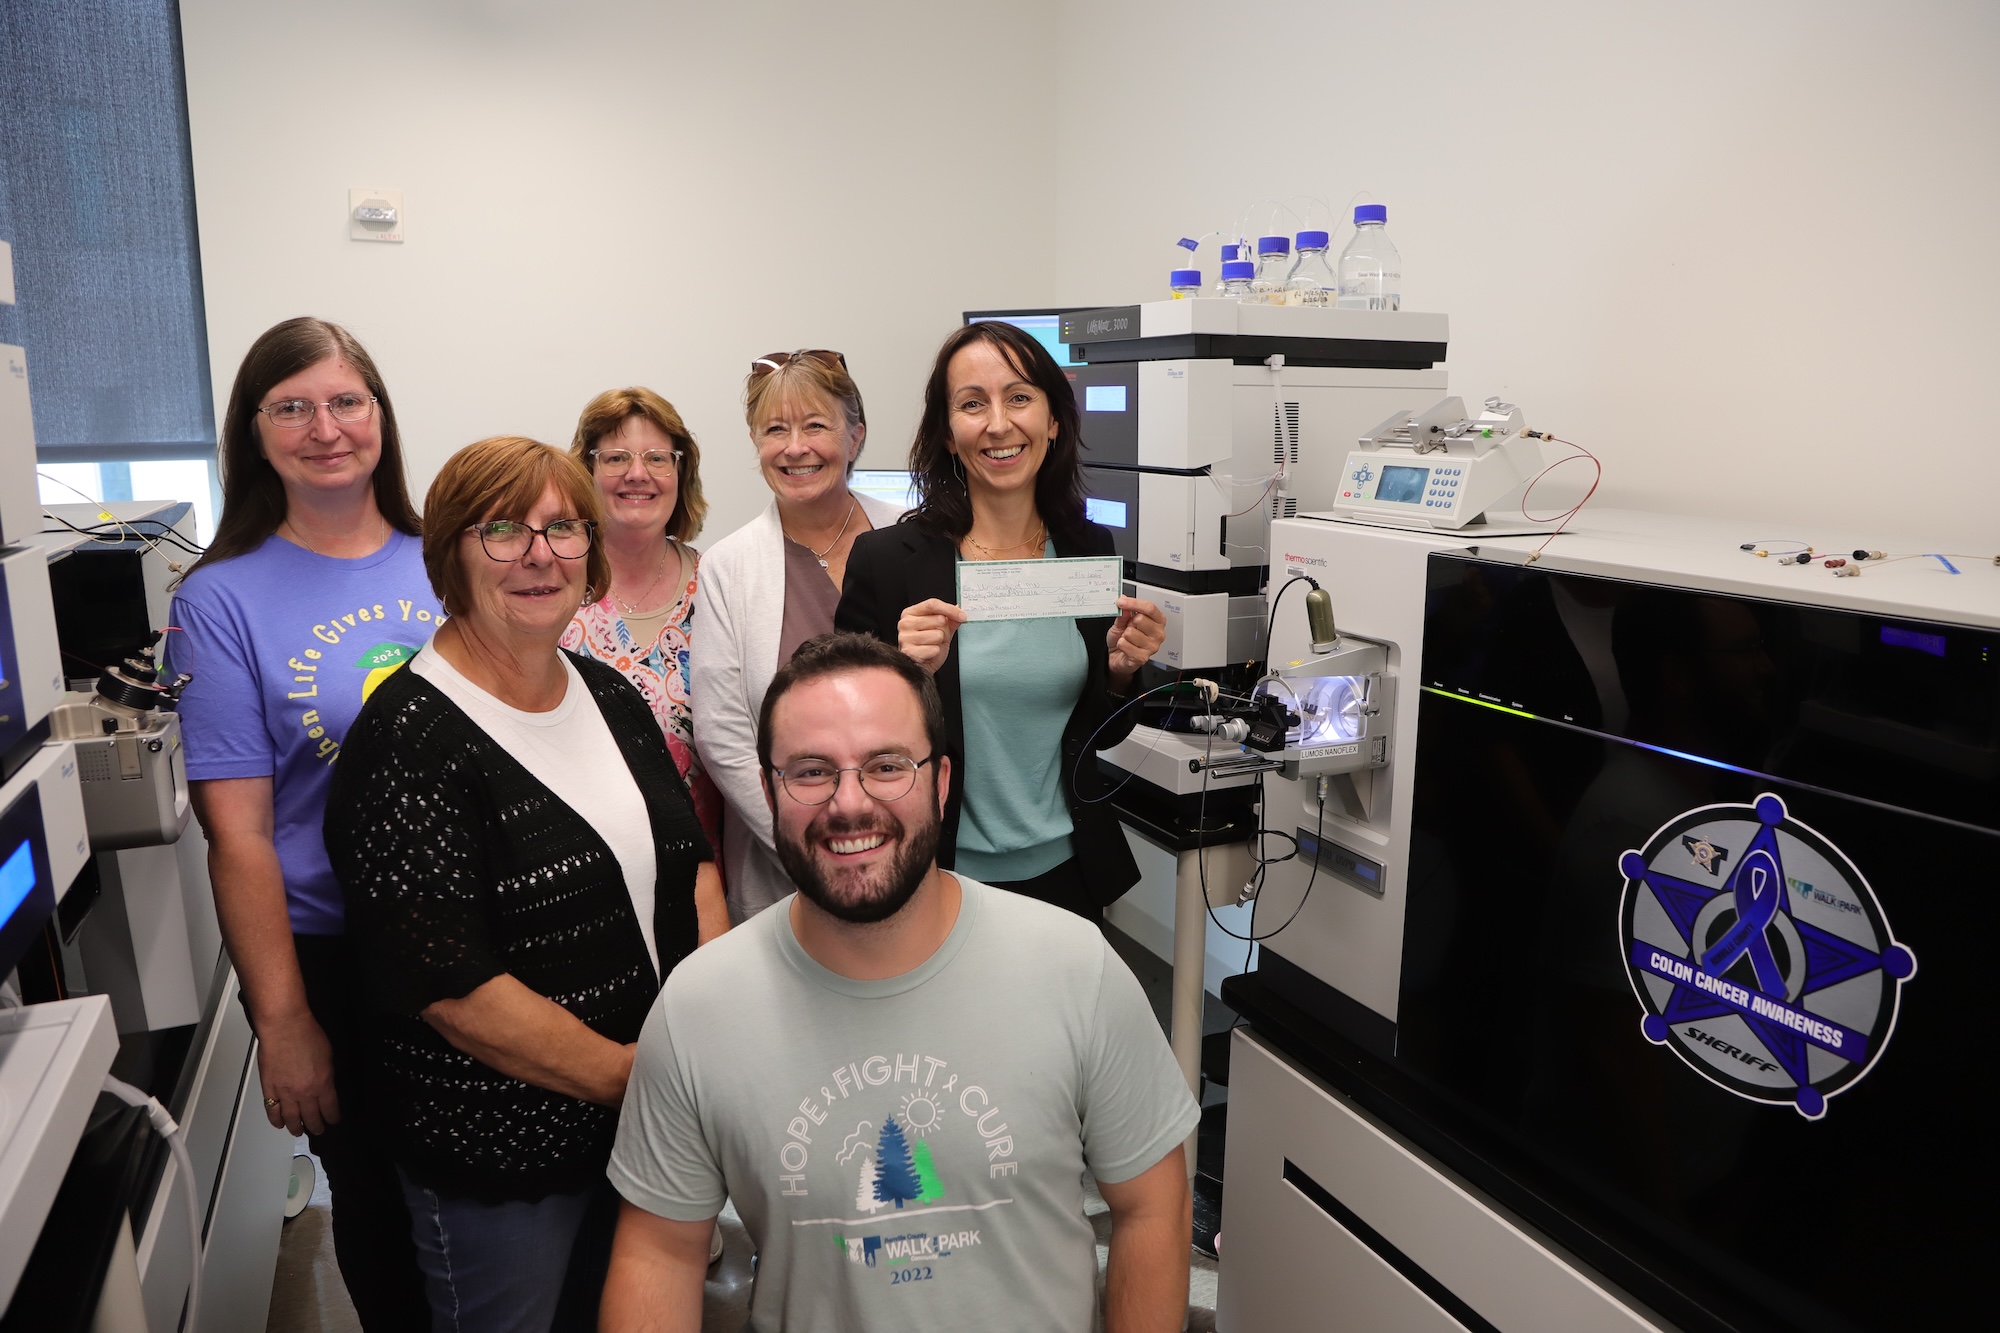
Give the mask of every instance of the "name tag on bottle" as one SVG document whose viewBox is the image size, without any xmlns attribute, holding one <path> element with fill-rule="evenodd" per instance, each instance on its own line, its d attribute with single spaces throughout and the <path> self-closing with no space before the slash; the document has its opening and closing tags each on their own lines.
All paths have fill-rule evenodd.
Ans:
<svg viewBox="0 0 2000 1333">
<path fill-rule="evenodd" d="M 972 621 L 988 621 L 1116 616 L 1122 580 L 1122 562 L 1117 556 L 1105 557 L 969 562 L 958 563 L 958 604 Z"/>
</svg>

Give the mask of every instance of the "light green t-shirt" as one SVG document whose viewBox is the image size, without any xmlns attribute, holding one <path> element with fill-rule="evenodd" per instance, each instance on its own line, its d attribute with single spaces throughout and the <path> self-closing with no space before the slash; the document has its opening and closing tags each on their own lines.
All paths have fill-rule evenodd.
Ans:
<svg viewBox="0 0 2000 1333">
<path fill-rule="evenodd" d="M 848 980 L 812 961 L 791 932 L 789 897 L 693 954 L 673 971 L 643 1029 L 608 1174 L 626 1200 L 663 1218 L 699 1222 L 733 1198 L 760 1256 L 749 1328 L 767 1333 L 950 1329 L 1088 1332 L 1095 1317 L 1096 1261 L 1092 1229 L 1083 1212 L 1082 1172 L 1115 1184 L 1151 1168 L 1194 1129 L 1200 1113 L 1134 976 L 1089 923 L 1060 909 L 959 876 L 964 904 L 946 941 L 920 968 L 888 980 Z"/>
<path fill-rule="evenodd" d="M 1086 647 L 1072 619 L 970 622 L 958 630 L 962 722 L 966 756 L 956 867 L 986 882 L 1029 880 L 1070 858 L 1073 826 L 1067 806 L 1062 756 L 1062 736 L 1087 679 Z"/>
</svg>

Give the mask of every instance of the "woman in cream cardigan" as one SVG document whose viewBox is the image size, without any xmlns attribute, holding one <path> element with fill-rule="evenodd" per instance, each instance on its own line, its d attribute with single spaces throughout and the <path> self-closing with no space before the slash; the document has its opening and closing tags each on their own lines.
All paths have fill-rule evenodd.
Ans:
<svg viewBox="0 0 2000 1333">
<path fill-rule="evenodd" d="M 826 349 L 769 354 L 753 363 L 745 387 L 746 420 L 773 502 L 761 515 L 713 545 L 703 557 L 696 607 L 701 649 L 691 655 L 694 744 L 727 807 L 722 849 L 730 917 L 737 924 L 794 891 L 773 848 L 771 815 L 763 795 L 756 745 L 757 720 L 765 692 L 778 667 L 808 638 L 831 630 L 850 548 L 859 534 L 896 521 L 901 508 L 851 491 L 848 479 L 865 441 L 866 423 L 860 396 L 840 354 Z"/>
</svg>

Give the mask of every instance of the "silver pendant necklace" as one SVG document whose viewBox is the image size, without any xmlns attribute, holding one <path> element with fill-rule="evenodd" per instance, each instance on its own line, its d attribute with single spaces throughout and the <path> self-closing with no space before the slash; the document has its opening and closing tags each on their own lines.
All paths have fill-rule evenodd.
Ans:
<svg viewBox="0 0 2000 1333">
<path fill-rule="evenodd" d="M 823 570 L 829 568 L 828 554 L 836 547 L 850 525 L 852 517 L 858 505 L 858 500 L 852 500 L 841 527 L 832 541 L 823 550 L 813 550 L 808 543 L 804 543 Z"/>
</svg>

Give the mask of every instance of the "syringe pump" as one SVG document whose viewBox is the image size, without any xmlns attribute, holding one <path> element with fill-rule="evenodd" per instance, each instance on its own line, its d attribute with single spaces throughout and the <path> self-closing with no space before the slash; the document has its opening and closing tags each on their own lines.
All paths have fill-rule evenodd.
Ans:
<svg viewBox="0 0 2000 1333">
<path fill-rule="evenodd" d="M 1520 408 L 1496 398 L 1487 399 L 1481 414 L 1467 415 L 1461 398 L 1449 397 L 1417 416 L 1401 409 L 1363 436 L 1348 454 L 1332 509 L 1338 515 L 1382 524 L 1456 530 L 1481 520 L 1510 500 L 1517 500 L 1543 465 L 1540 444 L 1529 436 Z"/>
</svg>

